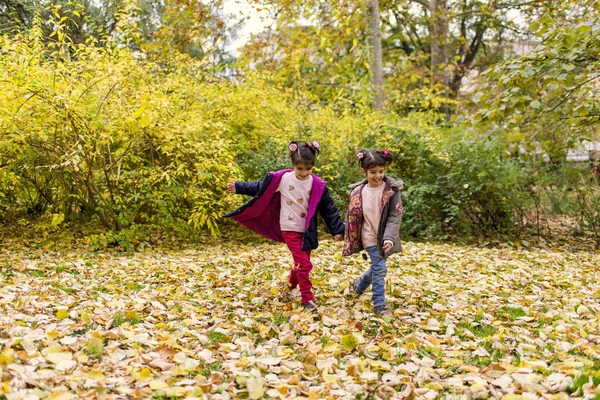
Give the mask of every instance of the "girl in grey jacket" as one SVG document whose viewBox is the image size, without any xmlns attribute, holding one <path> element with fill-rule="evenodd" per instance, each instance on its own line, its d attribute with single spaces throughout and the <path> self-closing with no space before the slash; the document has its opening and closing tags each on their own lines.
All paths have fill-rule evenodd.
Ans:
<svg viewBox="0 0 600 400">
<path fill-rule="evenodd" d="M 372 285 L 372 297 L 374 313 L 378 315 L 386 315 L 390 313 L 385 301 L 385 278 L 387 274 L 386 259 L 392 254 L 402 251 L 400 240 L 400 229 L 402 210 L 400 191 L 403 186 L 402 181 L 393 179 L 385 175 L 385 168 L 392 160 L 392 155 L 386 150 L 379 151 L 358 151 L 357 156 L 361 171 L 366 178 L 362 181 L 350 186 L 351 191 L 345 226 L 345 243 L 343 255 L 349 256 L 366 248 L 371 260 L 371 267 L 359 278 L 351 283 L 350 292 L 355 295 L 361 295 L 368 287 Z"/>
</svg>

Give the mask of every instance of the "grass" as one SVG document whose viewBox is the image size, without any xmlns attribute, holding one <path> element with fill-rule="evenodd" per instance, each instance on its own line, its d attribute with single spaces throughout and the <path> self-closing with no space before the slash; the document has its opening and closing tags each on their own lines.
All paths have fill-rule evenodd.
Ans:
<svg viewBox="0 0 600 400">
<path fill-rule="evenodd" d="M 222 363 L 218 361 L 211 364 L 204 364 L 203 368 L 201 370 L 201 374 L 207 378 L 211 378 L 210 377 L 213 371 L 218 371 L 221 369 Z"/>
<path fill-rule="evenodd" d="M 231 338 L 224 334 L 220 332 L 214 331 L 216 330 L 211 330 L 208 335 L 208 337 L 212 342 L 221 343 L 227 343 L 231 342 Z"/>
<path fill-rule="evenodd" d="M 85 334 L 91 330 L 93 328 L 91 324 L 90 325 L 86 325 L 83 327 L 79 329 L 74 330 L 70 335 L 71 336 L 80 336 Z"/>
<path fill-rule="evenodd" d="M 461 322 L 456 326 L 460 329 L 464 330 L 468 330 L 476 336 L 480 338 L 486 338 L 492 336 L 497 332 L 497 328 L 496 328 L 491 325 L 483 323 L 478 323 L 474 324 L 467 322 Z M 459 336 L 464 338 L 467 336 L 458 332 Z"/>
<path fill-rule="evenodd" d="M 271 319 L 274 324 L 278 326 L 288 323 L 289 323 L 290 319 L 290 318 L 284 315 L 283 314 L 281 311 L 278 311 Z"/>
<path fill-rule="evenodd" d="M 124 315 L 121 311 L 117 313 L 113 316 L 113 326 L 117 327 L 121 325 L 126 322 L 132 325 L 135 325 L 140 323 L 142 319 L 141 315 L 137 311 L 131 310 L 127 310 Z"/>
<path fill-rule="evenodd" d="M 466 363 L 470 365 L 481 367 L 486 367 L 492 364 L 492 359 L 489 357 L 473 356 L 475 357 L 467 357 L 465 360 Z"/>
<path fill-rule="evenodd" d="M 600 387 L 600 375 L 596 374 L 590 374 L 584 373 L 579 375 L 574 378 L 572 383 L 567 390 L 570 394 L 577 392 L 579 389 L 581 394 L 583 391 L 583 386 L 590 382 L 590 376 L 593 386 Z"/>
<path fill-rule="evenodd" d="M 85 350 L 85 353 L 91 357 L 95 358 L 99 361 L 101 361 L 103 355 L 104 349 L 104 343 L 103 339 L 95 337 L 94 336 L 88 343 Z"/>
<path fill-rule="evenodd" d="M 135 291 L 136 292 L 137 292 L 145 288 L 146 287 L 144 284 L 136 283 L 130 283 L 127 285 L 128 289 Z"/>
<path fill-rule="evenodd" d="M 58 265 L 53 268 L 55 269 L 53 269 L 56 274 L 58 274 L 65 271 L 66 269 L 67 268 L 63 265 Z"/>
<path fill-rule="evenodd" d="M 513 321 L 517 320 L 519 318 L 527 315 L 524 310 L 520 308 L 505 307 L 496 311 L 496 316 L 500 319 L 508 320 Z"/>
<path fill-rule="evenodd" d="M 52 286 L 65 292 L 71 294 L 75 294 L 79 292 L 75 289 L 68 287 L 63 286 L 59 283 L 57 282 L 52 282 L 51 284 Z"/>
<path fill-rule="evenodd" d="M 113 318 L 113 326 L 117 327 L 121 325 L 124 321 L 125 323 L 125 316 L 121 313 L 117 313 Z"/>
</svg>

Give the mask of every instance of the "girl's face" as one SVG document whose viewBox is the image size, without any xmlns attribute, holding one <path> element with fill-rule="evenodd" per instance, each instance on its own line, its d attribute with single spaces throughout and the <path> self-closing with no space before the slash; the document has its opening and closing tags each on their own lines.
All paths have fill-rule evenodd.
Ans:
<svg viewBox="0 0 600 400">
<path fill-rule="evenodd" d="M 299 162 L 293 166 L 296 178 L 303 181 L 308 179 L 312 172 L 314 165 L 311 164 L 307 164 L 303 162 Z"/>
<path fill-rule="evenodd" d="M 383 179 L 385 175 L 385 166 L 374 166 L 366 170 L 361 168 L 363 175 L 367 178 L 368 186 L 373 188 L 380 187 L 383 183 Z"/>
</svg>

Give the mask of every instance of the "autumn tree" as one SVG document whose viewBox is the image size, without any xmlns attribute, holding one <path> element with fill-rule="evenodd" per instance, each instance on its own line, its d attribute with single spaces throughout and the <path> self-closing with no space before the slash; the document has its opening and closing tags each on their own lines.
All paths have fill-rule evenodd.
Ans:
<svg viewBox="0 0 600 400">
<path fill-rule="evenodd" d="M 486 2 L 463 0 L 416 0 L 406 1 L 388 0 L 379 2 L 382 45 L 382 68 L 384 72 L 387 101 L 392 109 L 403 112 L 433 108 L 441 109 L 446 105 L 454 105 L 466 76 L 472 71 L 482 71 L 514 52 L 515 44 L 532 41 L 535 37 L 526 29 L 529 22 L 536 20 L 546 13 L 563 14 L 572 6 L 572 2 L 500 0 Z M 262 7 L 268 7 L 273 11 L 274 25 L 258 36 L 246 47 L 244 56 L 248 65 L 272 71 L 274 78 L 284 86 L 306 89 L 322 101 L 333 102 L 341 100 L 354 104 L 358 102 L 369 103 L 359 97 L 368 96 L 371 80 L 365 79 L 374 73 L 369 62 L 369 30 L 370 1 L 320 2 L 316 1 L 294 2 L 287 0 L 255 0 Z"/>
<path fill-rule="evenodd" d="M 530 29 L 536 36 L 538 43 L 531 53 L 521 57 L 508 59 L 488 70 L 486 83 L 473 98 L 479 108 L 475 118 L 479 123 L 504 133 L 507 142 L 514 148 L 522 144 L 532 150 L 539 145 L 555 162 L 565 157 L 567 150 L 577 145 L 580 140 L 597 138 L 597 129 L 600 124 L 600 107 L 598 101 L 600 94 L 600 7 L 596 1 L 583 2 L 577 14 L 567 19 L 547 15 L 530 25 Z"/>
</svg>

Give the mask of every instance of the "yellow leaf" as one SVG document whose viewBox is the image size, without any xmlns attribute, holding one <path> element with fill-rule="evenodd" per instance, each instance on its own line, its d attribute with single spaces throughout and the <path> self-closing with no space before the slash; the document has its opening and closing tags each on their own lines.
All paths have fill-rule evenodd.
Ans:
<svg viewBox="0 0 600 400">
<path fill-rule="evenodd" d="M 144 381 L 150 378 L 151 376 L 151 371 L 147 368 L 143 368 L 143 369 L 137 372 L 134 372 L 133 376 L 135 380 L 140 381 Z"/>
<path fill-rule="evenodd" d="M 463 360 L 455 358 L 444 358 L 446 357 L 442 358 L 442 362 L 448 365 L 453 366 L 459 366 L 463 364 L 464 364 Z"/>
<path fill-rule="evenodd" d="M 332 383 L 330 384 L 337 383 L 337 382 L 339 378 L 337 375 L 332 375 L 325 372 L 327 371 L 324 371 L 322 375 L 323 380 L 327 383 Z"/>
<path fill-rule="evenodd" d="M 249 398 L 254 400 L 262 398 L 265 392 L 264 384 L 264 380 L 265 379 L 261 378 L 252 377 L 247 380 L 247 386 Z"/>
<path fill-rule="evenodd" d="M 10 364 L 14 362 L 15 360 L 15 353 L 13 349 L 11 348 L 5 348 L 0 355 L 0 363 L 6 364 Z"/>
<path fill-rule="evenodd" d="M 153 390 L 157 390 L 162 389 L 169 387 L 169 386 L 166 382 L 158 380 L 153 380 L 149 383 L 149 387 Z"/>
<path fill-rule="evenodd" d="M 264 325 L 260 325 L 258 329 L 259 329 L 259 331 L 260 335 L 264 335 L 268 333 L 270 330 L 271 329 L 270 326 Z"/>
<path fill-rule="evenodd" d="M 72 399 L 73 395 L 71 393 L 65 392 L 56 392 L 47 397 L 49 398 L 47 399 L 54 400 L 68 400 Z"/>
<path fill-rule="evenodd" d="M 56 318 L 60 320 L 64 319 L 68 317 L 68 311 L 66 310 L 58 310 L 56 313 Z"/>
<path fill-rule="evenodd" d="M 68 360 L 72 360 L 73 357 L 72 353 L 68 352 L 59 352 L 55 353 L 51 353 L 47 355 L 46 354 L 46 359 L 50 362 L 56 364 L 60 363 L 62 361 Z"/>
<path fill-rule="evenodd" d="M 358 339 L 354 336 L 352 334 L 348 334 L 343 336 L 340 340 L 340 344 L 347 350 L 353 350 L 358 344 Z"/>
<path fill-rule="evenodd" d="M 49 331 L 45 334 L 47 338 L 53 340 L 59 336 L 61 334 L 58 331 L 54 330 L 50 331 Z"/>
<path fill-rule="evenodd" d="M 91 322 L 91 318 L 89 314 L 88 313 L 84 311 L 81 315 L 80 318 L 82 321 L 88 324 Z"/>
<path fill-rule="evenodd" d="M 89 379 L 93 379 L 98 380 L 103 379 L 105 378 L 104 374 L 100 371 L 96 369 L 92 369 L 88 374 Z"/>
<path fill-rule="evenodd" d="M 310 392 L 309 393 L 309 397 L 308 395 L 309 400 L 317 400 L 321 398 L 319 393 L 316 391 L 312 391 Z"/>
</svg>

